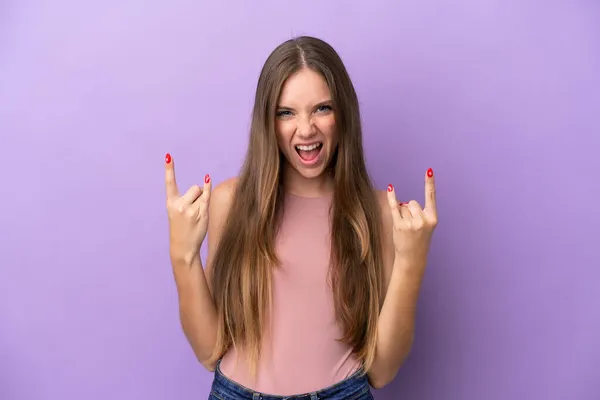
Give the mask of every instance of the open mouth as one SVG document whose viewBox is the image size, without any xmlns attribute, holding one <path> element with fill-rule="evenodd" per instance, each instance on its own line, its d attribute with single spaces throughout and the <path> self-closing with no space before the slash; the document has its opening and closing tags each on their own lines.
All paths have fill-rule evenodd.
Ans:
<svg viewBox="0 0 600 400">
<path fill-rule="evenodd" d="M 323 142 L 319 142 L 308 145 L 296 145 L 295 148 L 301 160 L 305 163 L 312 163 L 316 161 L 321 151 L 323 146 Z"/>
</svg>

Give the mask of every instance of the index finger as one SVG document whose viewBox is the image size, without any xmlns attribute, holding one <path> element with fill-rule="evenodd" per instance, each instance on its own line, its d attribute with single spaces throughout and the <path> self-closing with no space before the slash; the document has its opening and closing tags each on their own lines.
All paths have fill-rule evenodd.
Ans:
<svg viewBox="0 0 600 400">
<path fill-rule="evenodd" d="M 436 200 L 435 181 L 432 168 L 429 168 L 426 173 L 425 182 L 425 200 L 424 211 L 428 214 L 434 217 L 437 217 Z"/>
<path fill-rule="evenodd" d="M 171 156 L 168 152 L 165 157 L 165 172 L 166 194 L 168 199 L 179 197 L 179 192 L 176 181 L 175 176 L 174 163 Z"/>
</svg>

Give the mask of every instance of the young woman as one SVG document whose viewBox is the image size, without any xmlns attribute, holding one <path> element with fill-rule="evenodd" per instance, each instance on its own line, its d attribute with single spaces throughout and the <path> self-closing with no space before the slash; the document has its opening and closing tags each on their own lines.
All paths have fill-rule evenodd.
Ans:
<svg viewBox="0 0 600 400">
<path fill-rule="evenodd" d="M 378 388 L 390 383 L 407 355 L 413 340 L 415 310 L 432 234 L 437 222 L 433 171 L 425 171 L 425 200 L 423 209 L 415 200 L 398 204 L 392 184 L 386 191 L 375 191 L 368 175 L 363 155 L 361 124 L 357 95 L 342 61 L 331 46 L 317 38 L 299 37 L 280 44 L 267 59 L 258 81 L 247 156 L 239 177 L 222 182 L 211 192 L 211 180 L 207 174 L 203 186 L 194 186 L 181 195 L 176 186 L 173 157 L 166 155 L 166 182 L 170 235 L 170 254 L 178 292 L 181 325 L 199 361 L 215 374 L 210 398 L 224 400 L 249 399 L 371 399 L 370 386 Z M 208 255 L 204 271 L 198 250 L 208 232 Z"/>
</svg>

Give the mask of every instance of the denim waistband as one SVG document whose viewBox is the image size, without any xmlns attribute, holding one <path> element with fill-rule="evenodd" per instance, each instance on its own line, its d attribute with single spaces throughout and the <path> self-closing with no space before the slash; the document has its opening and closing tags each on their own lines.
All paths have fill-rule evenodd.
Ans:
<svg viewBox="0 0 600 400">
<path fill-rule="evenodd" d="M 214 374 L 214 378 L 211 390 L 211 394 L 218 399 L 259 400 L 334 400 L 357 399 L 363 398 L 370 390 L 367 376 L 361 368 L 347 378 L 330 386 L 313 392 L 286 396 L 276 395 L 257 392 L 241 385 L 225 376 L 220 369 L 220 359 L 217 363 Z"/>
</svg>

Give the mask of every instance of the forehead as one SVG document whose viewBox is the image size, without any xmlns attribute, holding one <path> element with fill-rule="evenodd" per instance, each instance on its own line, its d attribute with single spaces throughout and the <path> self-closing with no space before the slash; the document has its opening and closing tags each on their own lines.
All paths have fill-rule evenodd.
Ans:
<svg viewBox="0 0 600 400">
<path fill-rule="evenodd" d="M 309 106 L 323 101 L 330 100 L 330 91 L 326 81 L 321 74 L 308 68 L 304 68 L 289 77 L 283 85 L 279 101 L 280 105 L 293 106 Z"/>
</svg>

